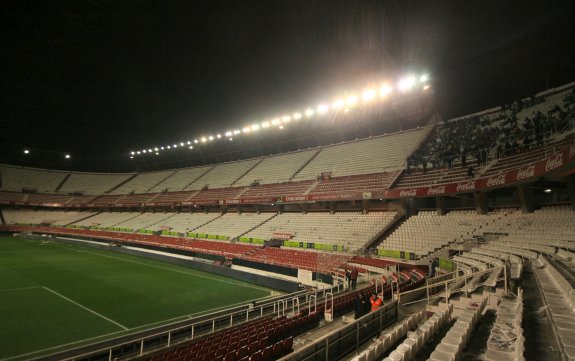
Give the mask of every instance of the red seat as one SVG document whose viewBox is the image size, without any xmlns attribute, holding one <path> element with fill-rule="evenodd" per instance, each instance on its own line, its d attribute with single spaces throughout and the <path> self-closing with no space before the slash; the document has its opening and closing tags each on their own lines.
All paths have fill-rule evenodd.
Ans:
<svg viewBox="0 0 575 361">
<path fill-rule="evenodd" d="M 289 353 L 292 351 L 293 343 L 293 337 L 289 336 L 291 337 L 286 338 L 282 343 L 282 353 Z"/>
<path fill-rule="evenodd" d="M 264 350 L 268 345 L 268 337 L 263 337 L 262 339 L 261 337 L 258 343 L 258 349 L 260 350 Z"/>
<path fill-rule="evenodd" d="M 261 361 L 262 359 L 262 352 L 261 350 L 257 350 L 250 358 L 250 361 Z"/>
<path fill-rule="evenodd" d="M 283 350 L 282 345 L 283 342 L 282 341 L 278 341 L 278 342 L 274 344 L 272 351 L 273 357 L 277 357 L 277 356 L 281 355 Z"/>
<path fill-rule="evenodd" d="M 252 355 L 253 354 L 258 350 L 259 350 L 258 343 L 258 341 L 251 342 L 248 348 L 248 354 Z"/>
<path fill-rule="evenodd" d="M 236 357 L 238 360 L 243 358 L 247 356 L 248 356 L 248 348 L 246 346 L 242 346 L 244 347 L 239 348 L 237 352 Z"/>
<path fill-rule="evenodd" d="M 224 356 L 224 361 L 236 361 L 236 352 L 234 351 L 230 351 L 232 352 L 227 353 L 225 357 Z"/>
<path fill-rule="evenodd" d="M 262 360 L 264 361 L 271 360 L 273 356 L 273 345 L 268 345 L 263 351 L 262 356 Z"/>
</svg>

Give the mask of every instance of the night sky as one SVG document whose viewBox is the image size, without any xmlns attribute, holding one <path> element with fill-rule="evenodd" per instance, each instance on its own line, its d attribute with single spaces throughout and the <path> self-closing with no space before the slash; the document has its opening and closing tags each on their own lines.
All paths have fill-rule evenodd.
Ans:
<svg viewBox="0 0 575 361">
<path fill-rule="evenodd" d="M 436 110 L 445 118 L 461 115 L 501 104 L 575 80 L 575 8 L 570 1 L 382 1 L 368 0 L 148 1 L 40 1 L 0 1 L 0 162 L 12 164 L 39 165 L 32 160 L 36 154 L 44 153 L 42 166 L 87 170 L 132 170 L 128 152 L 133 149 L 167 144 L 245 125 L 304 107 L 384 79 L 393 79 L 410 71 L 431 73 L 436 93 Z M 58 157 L 68 151 L 74 159 L 67 164 Z M 25 158 L 21 155 L 24 148 L 39 150 Z"/>
</svg>

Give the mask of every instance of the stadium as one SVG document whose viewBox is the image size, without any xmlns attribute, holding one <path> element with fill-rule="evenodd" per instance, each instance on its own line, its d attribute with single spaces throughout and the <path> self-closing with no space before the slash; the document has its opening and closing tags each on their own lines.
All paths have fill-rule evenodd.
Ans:
<svg viewBox="0 0 575 361">
<path fill-rule="evenodd" d="M 205 121 L 192 122 L 188 132 L 176 126 L 183 122 L 152 118 L 154 112 L 170 114 L 179 106 L 163 80 L 153 85 L 168 94 L 160 107 L 137 98 L 137 116 L 153 120 L 132 125 L 102 94 L 102 102 L 61 107 L 59 93 L 69 96 L 92 84 L 84 73 L 81 87 L 70 86 L 78 74 L 70 68 L 52 65 L 61 81 L 45 81 L 55 93 L 35 93 L 43 78 L 27 83 L 25 72 L 7 76 L 0 172 L 0 360 L 124 360 L 261 361 L 272 360 L 441 361 L 474 360 L 575 360 L 575 72 L 549 53 L 542 58 L 564 72 L 549 82 L 527 81 L 506 94 L 493 90 L 519 78 L 484 81 L 462 95 L 448 86 L 448 71 L 436 65 L 437 72 L 398 69 L 359 77 L 356 83 L 306 99 L 284 92 L 270 108 L 252 99 L 270 92 L 264 76 L 234 85 L 251 89 L 262 82 L 260 93 L 228 95 L 231 120 L 218 121 L 218 106 L 206 106 Z M 328 16 L 339 21 L 354 18 L 342 28 L 341 45 L 349 37 L 355 39 L 355 26 L 370 34 L 390 27 L 409 34 L 412 23 L 407 20 L 370 28 L 365 24 L 388 18 L 388 5 L 375 1 L 353 6 L 324 2 L 272 7 L 228 4 L 227 10 L 194 4 L 195 16 L 186 5 L 175 6 L 169 14 L 178 31 L 193 29 L 186 40 L 206 37 L 245 60 L 236 43 L 257 48 L 245 35 L 233 35 L 235 25 L 247 32 L 261 13 L 275 23 L 277 12 L 310 18 L 329 8 Z M 80 43 L 90 45 L 77 55 L 67 27 L 114 29 L 97 1 L 79 9 L 63 3 L 48 6 L 65 20 L 31 14 L 40 26 L 29 33 L 45 40 L 57 33 L 61 62 L 72 56 L 102 60 L 91 46 L 120 43 L 139 59 L 146 56 L 107 34 Z M 55 118 L 67 112 L 91 118 L 96 104 L 111 106 L 104 115 L 114 117 L 112 128 L 96 121 L 81 129 Z M 4 47 L 19 55 L 42 44 L 16 34 L 20 42 L 3 42 Z M 166 51 L 169 46 L 139 29 L 125 38 L 137 42 L 140 37 Z M 298 44 L 317 44 L 290 32 L 312 35 L 313 22 L 298 30 L 285 26 Z M 134 11 L 134 18 L 149 25 L 166 15 Z M 203 54 L 200 62 L 216 74 L 226 66 Z M 417 12 L 408 5 L 400 10 L 389 5 L 394 19 Z M 16 7 L 10 9 L 13 25 L 27 23 Z M 365 50 L 393 47 L 382 34 L 382 48 L 366 40 Z M 43 119 L 52 125 L 26 126 L 23 118 Z M 222 70 L 232 81 L 209 88 L 221 91 L 239 79 Z M 517 49 L 523 44 L 503 39 L 500 47 Z M 566 18 L 557 11 L 547 18 L 560 25 Z M 277 42 L 254 30 L 268 47 Z M 222 27 L 222 33 L 200 25 L 206 16 L 211 27 Z M 252 116 L 241 122 L 249 98 Z M 493 19 L 506 19 L 500 8 L 492 11 Z M 166 21 L 149 33 L 167 32 Z M 483 88 L 495 93 L 478 102 Z M 230 63 L 233 74 L 249 70 Z M 537 36 L 521 38 L 531 48 Z M 34 58 L 22 68 L 35 67 L 39 60 Z M 313 58 L 294 65 L 304 69 Z M 18 103 L 24 93 L 29 109 Z M 134 21 L 122 16 L 122 27 Z M 302 80 L 298 89 L 312 87 Z M 110 69 L 111 78 L 123 72 Z M 473 101 L 461 106 L 470 93 Z M 25 86 L 12 84 L 12 76 Z M 478 10 L 470 5 L 468 15 Z"/>
</svg>

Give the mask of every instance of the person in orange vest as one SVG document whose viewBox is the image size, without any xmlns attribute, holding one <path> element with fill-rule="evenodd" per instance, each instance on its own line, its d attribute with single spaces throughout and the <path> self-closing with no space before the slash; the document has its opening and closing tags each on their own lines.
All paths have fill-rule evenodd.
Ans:
<svg viewBox="0 0 575 361">
<path fill-rule="evenodd" d="M 371 311 L 374 311 L 381 307 L 382 303 L 382 302 L 381 298 L 378 297 L 376 293 L 373 293 L 370 299 L 371 307 Z"/>
</svg>

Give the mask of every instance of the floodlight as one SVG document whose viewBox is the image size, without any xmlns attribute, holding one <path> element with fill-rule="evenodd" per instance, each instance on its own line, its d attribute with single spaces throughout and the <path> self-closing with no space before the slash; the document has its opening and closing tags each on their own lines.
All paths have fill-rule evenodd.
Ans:
<svg viewBox="0 0 575 361">
<path fill-rule="evenodd" d="M 205 137 L 203 137 L 199 140 L 203 143 L 205 143 L 207 140 L 207 138 Z"/>
<path fill-rule="evenodd" d="M 428 90 L 430 87 L 431 86 L 427 84 L 423 86 L 423 90 Z"/>
<path fill-rule="evenodd" d="M 209 136 L 208 138 L 211 142 L 212 140 L 213 142 L 214 138 L 213 136 Z"/>
<path fill-rule="evenodd" d="M 133 159 L 134 157 L 135 156 L 130 156 L 130 159 Z"/>
<path fill-rule="evenodd" d="M 194 144 L 198 144 L 199 143 L 198 139 L 194 139 Z"/>
<path fill-rule="evenodd" d="M 153 149 L 148 149 L 148 153 L 149 151 L 151 154 L 152 150 Z"/>
<path fill-rule="evenodd" d="M 285 126 L 281 125 L 280 124 L 279 129 L 284 129 L 284 127 Z"/>
<path fill-rule="evenodd" d="M 186 145 L 182 142 L 181 141 L 180 146 L 183 146 Z"/>
<path fill-rule="evenodd" d="M 157 152 L 159 149 L 156 147 L 153 149 Z"/>
<path fill-rule="evenodd" d="M 168 144 L 167 149 L 171 149 L 171 148 Z"/>
<path fill-rule="evenodd" d="M 232 131 L 227 131 L 225 134 L 226 137 L 229 137 L 233 134 Z"/>
<path fill-rule="evenodd" d="M 386 84 L 381 87 L 379 93 L 380 91 L 380 96 L 385 97 L 389 94 L 390 94 L 392 90 L 391 86 L 390 86 Z"/>
<path fill-rule="evenodd" d="M 193 146 L 189 146 L 189 148 L 191 151 L 194 147 Z"/>
<path fill-rule="evenodd" d="M 552 190 L 548 188 L 543 191 L 546 193 L 551 193 L 552 191 Z"/>
<path fill-rule="evenodd" d="M 310 117 L 314 115 L 314 110 L 310 108 L 306 109 L 305 113 L 306 117 Z"/>
<path fill-rule="evenodd" d="M 132 155 L 135 155 L 135 152 L 133 151 L 132 150 L 130 154 Z M 26 151 L 25 150 L 25 152 L 26 152 Z"/>
<path fill-rule="evenodd" d="M 148 153 L 147 152 L 145 149 L 141 151 L 144 153 Z"/>
<path fill-rule="evenodd" d="M 191 141 L 187 141 L 187 144 L 190 145 L 191 143 Z"/>
<path fill-rule="evenodd" d="M 327 104 L 323 103 L 321 104 L 319 104 L 317 108 L 318 113 L 322 114 L 328 111 L 329 110 L 329 106 Z"/>
<path fill-rule="evenodd" d="M 251 129 L 249 128 L 251 127 L 245 127 L 242 129 L 243 133 L 249 133 Z"/>
<path fill-rule="evenodd" d="M 265 121 L 261 123 L 261 127 L 264 128 L 268 128 L 270 127 L 270 123 L 269 121 Z"/>
<path fill-rule="evenodd" d="M 230 136 L 229 141 L 233 141 L 233 137 L 232 139 Z"/>
<path fill-rule="evenodd" d="M 356 104 L 358 100 L 357 97 L 358 96 L 349 96 L 346 101 L 346 103 L 350 106 L 352 106 Z"/>
<path fill-rule="evenodd" d="M 339 109 L 344 106 L 342 105 L 344 104 L 343 100 L 339 99 L 337 100 L 332 104 L 332 108 L 335 109 Z"/>
<path fill-rule="evenodd" d="M 293 119 L 298 120 L 302 118 L 302 114 L 298 112 L 293 114 Z"/>
<path fill-rule="evenodd" d="M 285 123 L 289 122 L 291 121 L 291 117 L 292 116 L 286 115 L 282 117 L 282 121 Z"/>
<path fill-rule="evenodd" d="M 66 154 L 65 157 L 66 159 L 70 159 L 71 156 L 68 154 Z"/>
<path fill-rule="evenodd" d="M 236 135 L 240 134 L 241 132 L 242 131 L 235 129 L 237 130 L 234 130 L 233 134 Z"/>
<path fill-rule="evenodd" d="M 140 154 L 142 153 L 139 151 L 137 151 L 138 156 Z"/>
<path fill-rule="evenodd" d="M 251 130 L 256 131 L 260 129 L 260 126 L 258 124 L 254 124 L 252 125 L 251 126 Z"/>
<path fill-rule="evenodd" d="M 371 89 L 367 90 L 362 93 L 362 100 L 366 102 L 370 101 L 374 99 L 376 94 L 375 90 Z"/>
<path fill-rule="evenodd" d="M 159 155 L 159 152 L 154 153 L 157 155 Z"/>
<path fill-rule="evenodd" d="M 162 146 L 162 147 L 159 148 L 162 150 L 166 149 Z"/>
<path fill-rule="evenodd" d="M 429 76 L 428 74 L 424 74 L 422 75 L 421 75 L 419 79 L 421 80 L 419 81 L 423 83 L 428 81 L 429 80 Z"/>
<path fill-rule="evenodd" d="M 217 138 L 220 139 L 221 139 L 221 134 L 217 134 Z"/>
<path fill-rule="evenodd" d="M 400 80 L 398 84 L 398 88 L 402 91 L 407 91 L 411 89 L 415 83 L 416 81 L 415 77 L 411 75 Z"/>
<path fill-rule="evenodd" d="M 174 143 L 173 148 L 177 148 L 178 146 L 179 145 L 175 144 Z"/>
</svg>

